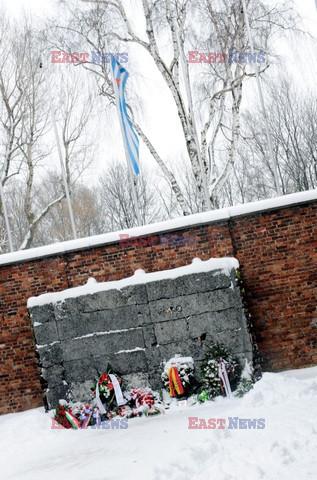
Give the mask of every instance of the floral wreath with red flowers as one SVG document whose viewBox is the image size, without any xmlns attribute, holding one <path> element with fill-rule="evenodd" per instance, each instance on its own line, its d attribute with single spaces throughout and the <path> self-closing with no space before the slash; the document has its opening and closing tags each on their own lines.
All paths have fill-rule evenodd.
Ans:
<svg viewBox="0 0 317 480">
<path fill-rule="evenodd" d="M 66 429 L 69 429 L 73 428 L 66 416 L 66 412 L 70 410 L 71 411 L 66 402 L 67 401 L 60 401 L 60 402 L 56 408 L 55 413 L 55 415 L 54 419 L 61 425 Z"/>
<path fill-rule="evenodd" d="M 116 373 L 114 373 L 112 368 L 109 363 L 106 370 L 106 373 L 101 374 L 99 378 L 96 382 L 92 388 L 94 395 L 96 395 L 96 387 L 98 381 L 100 399 L 102 403 L 106 403 L 107 410 L 112 410 L 117 406 L 115 393 L 113 384 L 111 379 L 110 374 L 114 374 L 116 377 L 121 387 L 122 385 L 122 378 Z"/>
</svg>

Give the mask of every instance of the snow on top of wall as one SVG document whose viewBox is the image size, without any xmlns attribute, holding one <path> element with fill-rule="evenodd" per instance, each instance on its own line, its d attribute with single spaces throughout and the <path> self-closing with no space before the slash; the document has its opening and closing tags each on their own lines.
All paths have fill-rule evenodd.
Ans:
<svg viewBox="0 0 317 480">
<path fill-rule="evenodd" d="M 130 236 L 152 235 L 185 228 L 191 226 L 211 223 L 253 213 L 272 209 L 282 207 L 294 205 L 317 199 L 317 189 L 308 191 L 301 192 L 249 203 L 191 215 L 138 227 L 126 230 L 114 232 L 73 240 L 62 242 L 55 244 L 0 255 L 0 265 L 10 264 L 59 254 L 112 243 L 117 243 L 120 239 L 120 234 L 127 234 Z"/>
<path fill-rule="evenodd" d="M 177 354 L 164 364 L 164 373 L 168 373 L 170 368 L 174 366 L 179 366 L 180 364 L 180 367 L 186 369 L 187 369 L 189 365 L 192 369 L 194 366 L 194 361 L 192 357 L 182 357 L 181 355 Z"/>
<path fill-rule="evenodd" d="M 51 303 L 61 302 L 68 298 L 72 298 L 96 293 L 101 291 L 105 291 L 115 289 L 120 290 L 125 287 L 133 285 L 142 284 L 165 279 L 171 279 L 186 275 L 216 270 L 230 276 L 230 271 L 239 267 L 239 261 L 232 257 L 223 257 L 221 258 L 211 259 L 204 261 L 198 258 L 193 259 L 191 264 L 186 266 L 156 272 L 146 273 L 141 269 L 137 269 L 133 276 L 119 280 L 99 283 L 93 278 L 89 278 L 85 285 L 64 290 L 60 292 L 46 293 L 36 297 L 30 297 L 27 302 L 28 308 L 39 306 Z"/>
</svg>

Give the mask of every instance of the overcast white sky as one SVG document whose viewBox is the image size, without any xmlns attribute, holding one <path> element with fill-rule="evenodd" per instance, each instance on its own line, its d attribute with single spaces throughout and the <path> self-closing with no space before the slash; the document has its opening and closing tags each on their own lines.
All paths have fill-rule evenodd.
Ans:
<svg viewBox="0 0 317 480">
<path fill-rule="evenodd" d="M 0 0 L 9 9 L 13 12 L 18 13 L 23 7 L 37 11 L 41 13 L 52 11 L 54 8 L 54 0 Z M 317 0 L 295 0 L 295 5 L 297 3 L 298 9 L 301 13 L 306 19 L 307 24 L 310 28 L 311 32 L 317 35 Z M 272 3 L 277 3 L 277 2 L 272 0 Z"/>
<path fill-rule="evenodd" d="M 147 127 L 146 131 L 154 141 L 156 147 L 161 155 L 172 158 L 179 156 L 180 144 L 176 141 L 180 132 L 180 125 L 176 113 L 172 110 L 168 95 L 165 96 L 159 73 L 147 70 L 142 62 L 142 66 L 138 80 L 137 76 L 132 80 L 140 82 L 140 88 L 146 104 L 146 116 Z M 288 43 L 280 42 L 276 49 L 280 53 L 286 57 L 287 68 L 291 71 L 298 83 L 304 88 L 316 88 L 317 70 L 317 53 L 311 43 L 299 44 L 295 38 Z M 19 15 L 23 8 L 31 9 L 34 14 L 43 17 L 56 12 L 55 0 L 0 0 L 13 15 Z M 317 37 L 317 12 L 315 0 L 296 0 L 295 3 L 304 20 L 305 27 L 313 35 Z M 114 136 L 119 138 L 119 126 L 118 131 L 114 134 L 112 129 L 112 136 L 105 141 L 103 150 L 111 153 L 112 157 L 121 157 L 123 149 L 117 141 L 113 142 Z M 148 154 L 141 141 L 140 157 L 141 161 L 155 165 L 154 161 Z M 101 164 L 103 164 L 103 155 L 101 154 Z M 277 77 L 280 72 L 276 71 Z M 268 0 L 275 4 L 273 0 Z"/>
</svg>

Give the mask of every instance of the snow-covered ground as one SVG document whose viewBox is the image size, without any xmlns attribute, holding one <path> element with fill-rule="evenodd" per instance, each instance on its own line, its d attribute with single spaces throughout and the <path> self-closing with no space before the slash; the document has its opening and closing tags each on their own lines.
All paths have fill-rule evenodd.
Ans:
<svg viewBox="0 0 317 480">
<path fill-rule="evenodd" d="M 1 480 L 112 480 L 116 479 L 143 480 L 205 480 L 209 479 L 226 480 L 308 480 L 317 478 L 317 367 L 277 374 L 267 373 L 243 399 L 232 399 L 218 398 L 215 402 L 187 407 L 176 407 L 159 416 L 129 420 L 128 429 L 100 430 L 51 430 L 51 414 L 45 414 L 42 408 L 0 417 Z M 188 417 L 227 419 L 231 417 L 265 419 L 265 429 L 188 429 Z"/>
</svg>

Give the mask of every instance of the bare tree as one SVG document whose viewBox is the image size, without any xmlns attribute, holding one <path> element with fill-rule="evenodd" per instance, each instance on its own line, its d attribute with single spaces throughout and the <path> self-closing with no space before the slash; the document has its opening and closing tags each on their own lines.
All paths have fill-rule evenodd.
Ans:
<svg viewBox="0 0 317 480">
<path fill-rule="evenodd" d="M 82 176 L 84 171 L 91 165 L 95 156 L 98 144 L 98 140 L 94 131 L 95 121 L 98 110 L 94 101 L 94 97 L 90 89 L 91 85 L 87 81 L 80 71 L 72 69 L 59 71 L 56 76 L 56 79 L 59 102 L 58 103 L 58 120 L 61 131 L 61 136 L 64 153 L 66 173 L 70 189 L 72 185 Z"/>
<path fill-rule="evenodd" d="M 3 217 L 0 217 L 0 254 L 5 252 L 7 249 L 7 242 L 8 244 L 6 228 L 5 223 Z M 1 206 L 1 201 L 0 203 L 0 208 Z"/>
<path fill-rule="evenodd" d="M 79 237 L 84 237 L 104 233 L 105 225 L 103 221 L 101 206 L 95 187 L 91 187 L 77 181 L 72 187 L 72 199 L 73 209 L 77 233 Z M 33 245 L 35 246 L 47 243 L 54 243 L 64 241 L 70 238 L 72 234 L 70 222 L 67 221 L 68 217 L 68 209 L 66 200 L 64 199 L 51 209 L 49 213 L 39 226 L 37 230 Z M 51 172 L 41 179 L 41 190 L 39 196 L 42 203 L 45 204 L 47 198 L 56 196 L 62 187 L 62 183 L 59 172 Z"/>
<path fill-rule="evenodd" d="M 36 227 L 47 214 L 54 204 L 59 202 L 63 197 L 62 193 L 49 202 L 41 209 L 38 208 L 35 180 L 35 168 L 42 165 L 44 159 L 48 157 L 51 151 L 47 146 L 43 146 L 41 142 L 44 136 L 48 133 L 51 128 L 50 121 L 50 114 L 47 102 L 46 87 L 42 70 L 39 67 L 39 50 L 37 47 L 38 40 L 35 35 L 34 28 L 28 19 L 26 18 L 23 25 L 24 29 L 22 39 L 25 49 L 24 53 L 23 72 L 24 110 L 23 120 L 22 141 L 20 146 L 20 150 L 22 154 L 22 174 L 25 178 L 26 185 L 24 201 L 24 212 L 28 226 L 19 249 L 29 248 L 33 240 Z"/>
<path fill-rule="evenodd" d="M 288 78 L 283 78 L 270 84 L 267 91 L 269 122 L 275 158 L 278 168 L 280 182 L 284 194 L 316 188 L 317 184 L 317 140 L 316 136 L 317 120 L 317 104 L 316 97 L 308 92 L 305 96 L 297 90 Z M 248 185 L 254 185 L 252 198 L 256 198 L 255 191 L 262 198 L 269 197 L 275 192 L 273 172 L 265 148 L 265 131 L 264 120 L 256 105 L 253 111 L 248 111 L 245 116 L 245 133 L 247 140 L 241 153 L 242 164 L 248 162 L 249 166 Z"/>
<path fill-rule="evenodd" d="M 48 202 L 42 210 L 38 210 L 34 186 L 34 170 L 49 153 L 47 149 L 42 148 L 40 144 L 42 138 L 48 130 L 48 112 L 44 96 L 43 85 L 43 79 L 39 70 L 39 50 L 38 43 L 35 38 L 34 28 L 26 16 L 19 25 L 6 20 L 4 13 L 1 22 L 1 34 L 4 40 L 0 47 L 5 50 L 0 65 L 1 124 L 4 131 L 2 147 L 3 156 L 1 184 L 6 185 L 9 179 L 18 175 L 24 179 L 25 188 L 20 189 L 23 194 L 23 208 L 25 220 L 23 224 L 23 232 L 13 233 L 16 248 L 26 248 L 31 245 L 36 227 L 45 216 L 54 203 L 60 201 L 63 195 Z M 13 225 L 13 230 L 18 225 Z M 16 243 L 18 238 L 21 243 Z"/>
<path fill-rule="evenodd" d="M 2 53 L 0 63 L 0 122 L 1 136 L 0 153 L 1 181 L 6 188 L 5 193 L 8 200 L 8 208 L 11 216 L 10 220 L 15 248 L 24 249 L 39 242 L 35 235 L 40 231 L 40 226 L 57 204 L 63 201 L 64 195 L 63 186 L 58 180 L 55 188 L 45 197 L 41 190 L 43 186 L 42 177 L 54 167 L 54 138 L 51 132 L 52 126 L 46 83 L 43 71 L 40 67 L 40 60 L 45 44 L 40 40 L 37 28 L 27 15 L 17 24 L 10 21 L 3 15 L 0 21 L 0 33 L 3 41 L 0 46 Z M 61 137 L 67 174 L 67 180 L 71 189 L 91 163 L 96 152 L 97 142 L 91 122 L 93 115 L 93 99 L 88 87 L 78 71 L 65 71 L 51 72 L 50 81 L 54 82 L 54 96 L 57 100 L 55 106 Z M 6 243 L 4 236 L 1 243 L 4 250 Z M 68 217 L 65 211 L 64 222 Z"/>
<path fill-rule="evenodd" d="M 50 83 L 53 87 L 56 113 L 63 151 L 68 185 L 72 198 L 72 205 L 77 233 L 80 237 L 98 233 L 96 226 L 98 215 L 97 199 L 93 200 L 93 192 L 82 184 L 78 183 L 93 161 L 97 148 L 97 139 L 93 129 L 94 124 L 93 103 L 93 98 L 86 83 L 78 71 L 70 70 L 60 70 L 56 72 L 50 72 Z M 53 169 L 37 183 L 36 196 L 38 209 L 43 212 L 49 198 L 60 198 L 61 200 L 53 204 L 38 228 L 36 228 L 36 239 L 32 238 L 34 244 L 67 240 L 72 237 L 69 219 L 69 214 L 66 201 L 63 194 L 64 186 L 61 180 L 61 174 Z"/>
<path fill-rule="evenodd" d="M 221 63 L 208 64 L 204 82 L 198 75 L 192 77 L 188 63 L 185 64 L 185 79 L 189 87 L 185 96 L 180 77 L 181 58 L 186 59 L 186 52 L 192 49 L 193 41 L 199 50 L 203 48 L 207 51 L 214 50 L 225 53 L 236 50 L 245 52 L 249 50 L 241 2 L 234 0 L 206 0 L 199 2 L 188 0 L 141 0 L 145 31 L 141 34 L 134 29 L 128 15 L 125 2 L 118 0 L 96 0 L 89 8 L 81 6 L 82 2 L 68 2 L 60 1 L 71 14 L 71 23 L 67 26 L 61 26 L 62 31 L 82 39 L 88 45 L 96 51 L 105 51 L 107 42 L 115 52 L 118 45 L 134 45 L 144 49 L 152 59 L 170 92 L 171 98 L 176 108 L 183 133 L 183 137 L 200 201 L 200 209 L 206 208 L 203 192 L 203 177 L 199 163 L 199 151 L 201 151 L 204 172 L 208 180 L 210 197 L 215 203 L 215 199 L 227 181 L 236 161 L 240 131 L 240 110 L 242 95 L 242 85 L 247 78 L 255 75 L 246 64 L 230 62 L 228 55 L 223 55 Z M 285 0 L 273 8 L 267 8 L 263 2 L 258 2 L 251 13 L 251 24 L 257 47 L 267 53 L 268 38 L 276 32 L 295 25 L 295 19 L 289 1 Z M 189 214 L 188 204 L 179 179 L 160 156 L 152 141 L 141 126 L 141 122 L 134 119 L 136 130 L 146 145 L 169 182 L 184 214 Z M 99 77 L 101 92 L 113 103 L 113 94 L 107 64 L 97 65 L 83 64 Z M 217 141 L 227 144 L 225 158 L 217 159 L 219 174 L 214 176 L 216 168 L 215 150 Z M 59 35 L 57 39 L 64 50 L 70 51 L 71 46 L 67 36 L 63 44 Z M 197 141 L 196 131 L 201 131 L 201 144 Z M 188 105 L 196 105 L 196 116 Z M 166 38 L 169 39 L 170 48 L 166 48 Z M 199 117 L 197 110 L 198 105 L 202 106 Z"/>
<path fill-rule="evenodd" d="M 294 29 L 298 22 L 298 17 L 292 7 L 290 1 L 286 0 L 270 8 L 263 2 L 256 2 L 246 1 L 252 34 L 256 52 L 261 52 L 262 60 L 257 53 L 251 56 L 249 40 L 246 30 L 242 1 L 212 0 L 204 0 L 203 5 L 204 17 L 204 25 L 201 31 L 193 28 L 191 37 L 195 42 L 196 50 L 212 52 L 210 63 L 202 53 L 199 59 L 203 66 L 200 82 L 197 86 L 198 96 L 198 105 L 203 113 L 201 121 L 204 125 L 201 131 L 202 153 L 208 179 L 212 203 L 216 207 L 222 203 L 218 196 L 227 183 L 232 173 L 238 156 L 238 148 L 240 143 L 242 86 L 247 86 L 250 80 L 254 75 L 254 69 L 251 62 L 263 62 L 269 53 L 272 58 L 273 52 L 269 48 L 269 40 L 276 34 L 282 36 L 284 30 Z M 267 60 L 259 70 L 260 75 L 270 66 Z M 197 8 L 197 15 L 201 14 Z"/>
<path fill-rule="evenodd" d="M 13 176 L 18 174 L 21 168 L 20 149 L 23 143 L 22 136 L 24 113 L 23 57 L 26 50 L 20 50 L 21 44 L 15 39 L 18 34 L 17 27 L 14 27 L 7 17 L 3 8 L 0 15 L 0 93 L 1 97 L 0 110 L 1 140 L 0 150 L 1 160 L 1 178 L 3 186 Z"/>
<path fill-rule="evenodd" d="M 107 223 L 109 230 L 113 231 L 137 226 L 137 220 L 133 203 L 132 190 L 128 178 L 128 171 L 126 166 L 117 162 L 111 164 L 100 178 L 99 185 L 99 195 L 103 218 Z M 136 188 L 142 223 L 143 224 L 153 223 L 162 219 L 159 205 L 157 201 L 156 194 L 151 184 L 151 180 L 149 175 L 143 170 L 142 175 L 138 176 L 136 183 Z"/>
</svg>

